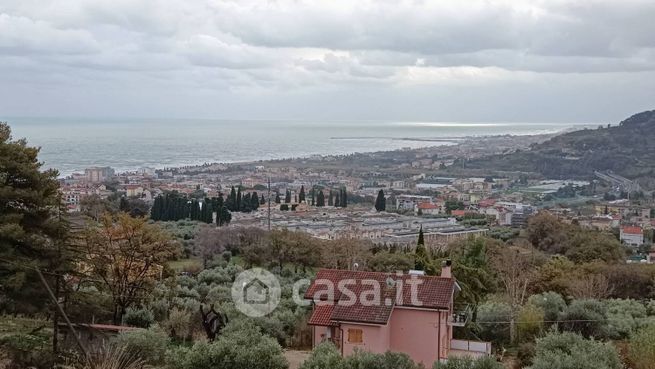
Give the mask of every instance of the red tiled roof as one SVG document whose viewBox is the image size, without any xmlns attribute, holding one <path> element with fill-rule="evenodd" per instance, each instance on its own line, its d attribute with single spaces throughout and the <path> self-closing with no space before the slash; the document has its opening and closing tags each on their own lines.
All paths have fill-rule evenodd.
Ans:
<svg viewBox="0 0 655 369">
<path fill-rule="evenodd" d="M 626 234 L 636 234 L 640 235 L 642 234 L 642 230 L 640 227 L 634 226 L 625 226 L 622 228 L 622 232 Z"/>
<path fill-rule="evenodd" d="M 466 211 L 464 210 L 452 210 L 451 213 L 451 215 L 456 216 L 462 216 L 466 215 Z"/>
<path fill-rule="evenodd" d="M 438 205 L 427 202 L 422 203 L 418 204 L 418 208 L 421 209 L 426 209 L 424 210 L 431 209 L 437 209 L 438 207 Z"/>
<path fill-rule="evenodd" d="M 313 325 L 324 326 L 330 326 L 335 324 L 332 320 L 332 316 L 334 305 L 330 304 L 328 305 L 318 305 L 314 306 L 314 310 L 307 324 Z"/>
<path fill-rule="evenodd" d="M 307 299 L 324 301 L 330 305 L 320 303 L 316 305 L 309 324 L 320 325 L 341 321 L 375 324 L 386 324 L 395 306 L 417 307 L 429 309 L 448 309 L 452 301 L 455 282 L 453 278 L 445 278 L 430 276 L 405 275 L 399 276 L 393 273 L 387 273 L 323 269 L 318 272 L 315 280 L 303 296 Z M 363 301 L 371 297 L 375 287 L 365 281 L 375 281 L 380 288 L 381 303 L 369 304 Z M 340 281 L 352 280 L 346 287 L 357 297 L 354 302 L 348 294 L 344 296 L 338 287 Z M 412 301 L 412 289 L 410 279 L 421 280 L 416 286 L 417 301 Z M 316 282 L 321 280 L 330 282 L 334 286 L 333 297 L 329 296 L 330 288 L 324 283 Z M 396 298 L 398 286 L 402 286 L 402 295 Z M 328 319 L 327 313 L 332 313 Z"/>
</svg>

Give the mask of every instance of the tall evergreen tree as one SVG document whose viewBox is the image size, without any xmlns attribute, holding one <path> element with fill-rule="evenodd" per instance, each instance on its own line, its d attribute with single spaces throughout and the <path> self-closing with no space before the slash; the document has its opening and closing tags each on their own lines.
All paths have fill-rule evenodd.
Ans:
<svg viewBox="0 0 655 369">
<path fill-rule="evenodd" d="M 242 198 L 240 202 L 240 211 L 243 212 L 250 212 L 251 210 L 250 203 L 251 199 L 250 201 L 251 194 L 250 193 L 246 193 Z"/>
<path fill-rule="evenodd" d="M 42 164 L 38 159 L 39 148 L 28 147 L 24 139 L 14 140 L 8 125 L 0 122 L 0 299 L 5 303 L 2 309 L 9 313 L 38 312 L 47 305 L 53 307 L 37 274 L 33 268 L 37 267 L 50 273 L 44 273 L 48 283 L 52 286 L 56 298 L 61 298 L 64 282 L 60 275 L 72 273 L 73 268 L 68 256 L 71 244 L 68 240 L 69 234 L 57 178 L 58 172 L 54 170 L 41 171 Z M 53 327 L 56 333 L 58 317 L 58 312 L 53 308 L 47 315 L 53 316 Z"/>
<path fill-rule="evenodd" d="M 305 192 L 304 185 L 301 185 L 301 187 L 298 198 L 298 201 L 302 203 L 303 202 L 305 201 Z"/>
<path fill-rule="evenodd" d="M 424 247 L 425 243 L 424 240 L 424 235 L 422 227 L 422 224 L 419 231 L 419 233 L 417 242 L 417 246 L 423 245 Z"/>
<path fill-rule="evenodd" d="M 286 191 L 285 197 L 285 201 L 283 202 L 287 203 L 290 203 L 291 201 L 291 192 L 288 188 Z"/>
<path fill-rule="evenodd" d="M 158 195 L 155 199 L 151 210 L 151 219 L 156 221 L 161 220 L 162 215 L 163 203 L 163 197 L 162 195 Z"/>
<path fill-rule="evenodd" d="M 201 220 L 206 223 L 209 224 L 213 223 L 213 211 L 211 201 L 206 201 L 209 199 L 204 199 L 207 200 L 203 202 L 202 207 L 202 218 Z"/>
<path fill-rule="evenodd" d="M 200 220 L 201 218 L 201 211 L 199 202 L 197 200 L 193 199 L 191 203 L 190 219 L 193 220 Z"/>
<path fill-rule="evenodd" d="M 226 206 L 223 206 L 217 210 L 216 222 L 217 226 L 223 226 L 229 224 L 231 220 L 231 214 L 227 208 Z"/>
<path fill-rule="evenodd" d="M 345 208 L 346 206 L 347 208 L 347 202 L 348 204 L 347 197 L 347 193 L 345 188 L 346 187 L 342 188 L 341 201 L 341 207 Z"/>
<path fill-rule="evenodd" d="M 334 197 L 333 192 L 330 188 L 329 192 L 328 201 L 328 206 L 333 206 L 334 204 Z"/>
<path fill-rule="evenodd" d="M 265 205 L 266 203 L 266 201 L 264 196 L 262 193 L 260 200 L 260 205 Z"/>
<path fill-rule="evenodd" d="M 384 192 L 382 189 L 380 189 L 377 196 L 375 203 L 375 207 L 376 211 L 380 212 L 386 210 L 386 200 Z"/>
<path fill-rule="evenodd" d="M 230 194 L 228 197 L 226 206 L 227 206 L 230 211 L 236 211 L 237 197 L 236 191 L 234 186 L 232 186 L 231 189 Z"/>
<path fill-rule="evenodd" d="M 312 187 L 311 192 L 311 205 L 314 206 L 315 206 L 315 189 L 316 188 Z"/>
<path fill-rule="evenodd" d="M 322 190 L 319 190 L 318 193 L 316 202 L 316 206 L 320 207 L 324 207 L 325 205 L 325 199 L 324 194 Z"/>
<path fill-rule="evenodd" d="M 241 186 L 238 186 L 237 194 L 236 195 L 236 199 L 235 210 L 237 211 L 241 211 L 242 209 L 242 197 Z"/>
<path fill-rule="evenodd" d="M 341 201 L 340 197 L 341 191 L 340 191 L 336 193 L 336 196 L 334 202 L 334 206 L 336 207 L 340 207 L 341 205 Z"/>
<path fill-rule="evenodd" d="M 253 210 L 257 210 L 259 206 L 259 197 L 256 191 L 255 191 L 251 194 L 250 199 L 250 208 Z"/>
<path fill-rule="evenodd" d="M 275 203 L 278 204 L 280 204 L 281 203 L 281 199 L 279 193 L 280 192 L 276 193 L 275 199 Z"/>
</svg>

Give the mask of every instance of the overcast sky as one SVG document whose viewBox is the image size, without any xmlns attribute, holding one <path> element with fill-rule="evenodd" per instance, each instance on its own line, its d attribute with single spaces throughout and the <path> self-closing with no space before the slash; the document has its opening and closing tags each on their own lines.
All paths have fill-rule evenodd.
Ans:
<svg viewBox="0 0 655 369">
<path fill-rule="evenodd" d="M 262 119 L 376 119 L 440 121 L 615 122 L 641 110 L 655 109 L 655 0 L 578 1 L 568 0 L 520 1 L 468 0 L 432 1 L 373 0 L 278 1 L 224 0 L 0 0 L 0 119 L 7 116 L 178 117 Z"/>
</svg>

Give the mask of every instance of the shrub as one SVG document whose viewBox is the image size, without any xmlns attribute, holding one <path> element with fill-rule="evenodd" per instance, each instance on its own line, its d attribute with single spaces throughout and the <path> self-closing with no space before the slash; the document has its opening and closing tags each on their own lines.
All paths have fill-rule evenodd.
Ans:
<svg viewBox="0 0 655 369">
<path fill-rule="evenodd" d="M 560 326 L 562 330 L 578 333 L 587 338 L 591 337 L 598 338 L 607 336 L 606 307 L 603 303 L 597 300 L 589 299 L 575 300 L 560 314 L 559 319 L 561 321 Z"/>
<path fill-rule="evenodd" d="M 154 323 L 154 314 L 152 311 L 143 308 L 139 309 L 132 308 L 128 308 L 123 318 L 124 324 L 135 327 L 147 328 Z"/>
<path fill-rule="evenodd" d="M 477 359 L 469 357 L 450 357 L 445 363 L 435 362 L 433 368 L 436 369 L 504 369 L 503 365 L 491 357 L 484 357 Z"/>
<path fill-rule="evenodd" d="M 555 292 L 544 292 L 544 293 L 533 295 L 528 298 L 528 303 L 538 307 L 542 309 L 544 313 L 544 320 L 551 323 L 557 320 L 559 315 L 567 306 L 565 301 L 563 297 L 559 294 Z"/>
<path fill-rule="evenodd" d="M 655 362 L 655 323 L 641 329 L 631 338 L 629 346 L 629 353 L 631 361 L 634 363 L 635 369 L 652 369 Z"/>
<path fill-rule="evenodd" d="M 534 356 L 535 355 L 536 347 L 535 343 L 531 342 L 527 342 L 519 345 L 517 355 L 519 362 L 519 366 L 522 368 L 532 365 Z"/>
<path fill-rule="evenodd" d="M 343 369 L 415 369 L 419 367 L 406 354 L 400 353 L 387 352 L 383 354 L 376 354 L 358 350 L 352 355 L 345 358 L 343 362 Z"/>
<path fill-rule="evenodd" d="M 141 329 L 122 333 L 113 339 L 113 343 L 120 349 L 133 356 L 141 359 L 145 362 L 152 365 L 162 364 L 166 356 L 166 351 L 170 341 L 169 338 L 163 330 L 156 326 L 146 329 Z"/>
<path fill-rule="evenodd" d="M 324 342 L 315 347 L 308 359 L 303 362 L 299 369 L 324 369 L 328 368 L 333 369 L 343 369 L 343 358 L 335 345 L 329 342 Z"/>
<path fill-rule="evenodd" d="M 544 314 L 542 309 L 531 304 L 527 304 L 522 307 L 518 314 L 517 320 L 518 322 L 518 331 L 520 340 L 525 341 L 530 340 L 534 340 L 534 338 L 541 334 L 543 328 Z"/>
<path fill-rule="evenodd" d="M 175 338 L 184 340 L 190 337 L 192 332 L 192 320 L 193 314 L 187 310 L 175 308 L 170 311 L 168 320 L 166 322 L 166 327 L 170 332 L 171 336 Z"/>
<path fill-rule="evenodd" d="M 345 358 L 343 358 L 338 350 L 332 343 L 324 342 L 317 346 L 312 352 L 309 358 L 301 365 L 299 369 L 397 369 L 417 369 L 423 367 L 415 364 L 407 354 L 387 351 L 385 354 L 376 354 L 358 350 L 353 354 Z"/>
<path fill-rule="evenodd" d="M 625 339 L 631 335 L 644 325 L 646 321 L 647 311 L 646 307 L 641 303 L 634 300 L 612 299 L 605 301 L 607 311 L 608 333 L 611 338 L 616 339 Z"/>
<path fill-rule="evenodd" d="M 9 369 L 19 369 L 32 367 L 40 369 L 51 368 L 55 359 L 51 353 L 51 349 L 48 337 L 44 335 L 38 335 L 18 333 L 0 337 L 0 352 L 5 352 L 10 360 Z"/>
<path fill-rule="evenodd" d="M 560 333 L 556 332 L 552 332 L 542 338 L 537 340 L 535 355 L 533 361 L 533 365 L 528 369 L 622 369 L 622 364 L 616 349 L 610 344 L 586 339 L 580 335 L 568 332 Z"/>
<path fill-rule="evenodd" d="M 510 338 L 509 325 L 504 322 L 510 321 L 511 309 L 509 305 L 505 303 L 492 302 L 488 302 L 479 306 L 477 315 L 477 319 L 479 327 L 478 331 L 479 335 L 482 340 L 490 341 L 496 344 L 501 344 L 509 342 Z M 502 322 L 500 323 L 491 323 L 493 322 Z"/>
<path fill-rule="evenodd" d="M 272 338 L 263 335 L 257 327 L 245 325 L 241 325 L 238 329 L 225 329 L 224 333 L 213 343 L 201 342 L 194 344 L 187 354 L 183 365 L 183 369 L 288 369 L 288 364 L 282 353 L 280 345 Z"/>
</svg>

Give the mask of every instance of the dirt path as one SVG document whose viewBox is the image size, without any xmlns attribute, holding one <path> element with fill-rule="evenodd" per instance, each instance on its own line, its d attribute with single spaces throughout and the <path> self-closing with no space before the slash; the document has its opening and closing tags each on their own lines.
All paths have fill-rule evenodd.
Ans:
<svg viewBox="0 0 655 369">
<path fill-rule="evenodd" d="M 285 350 L 284 355 L 290 363 L 289 369 L 298 369 L 301 364 L 309 357 L 310 351 Z"/>
</svg>

